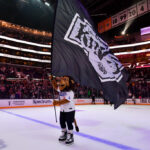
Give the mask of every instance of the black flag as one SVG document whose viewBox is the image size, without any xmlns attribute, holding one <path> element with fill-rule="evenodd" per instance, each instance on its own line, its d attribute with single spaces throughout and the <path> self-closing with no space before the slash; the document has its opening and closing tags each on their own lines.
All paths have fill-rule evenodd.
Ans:
<svg viewBox="0 0 150 150">
<path fill-rule="evenodd" d="M 65 75 L 73 77 L 74 80 L 81 85 L 97 89 L 102 90 L 105 98 L 114 104 L 115 109 L 125 102 L 127 97 L 127 93 L 126 82 L 127 76 L 122 65 L 114 55 L 110 51 L 108 46 L 106 42 L 101 39 L 94 27 L 93 23 L 88 14 L 86 10 L 83 6 L 79 0 L 57 0 L 57 4 L 55 20 L 53 36 L 52 57 L 52 75 L 59 76 L 63 76 Z"/>
</svg>

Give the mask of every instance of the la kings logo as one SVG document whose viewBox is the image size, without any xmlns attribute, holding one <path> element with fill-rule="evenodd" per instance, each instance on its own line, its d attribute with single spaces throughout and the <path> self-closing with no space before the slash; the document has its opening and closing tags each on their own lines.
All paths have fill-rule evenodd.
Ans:
<svg viewBox="0 0 150 150">
<path fill-rule="evenodd" d="M 82 19 L 79 15 L 80 14 L 76 13 L 66 34 L 64 38 L 67 41 L 72 43 L 73 44 L 77 45 L 83 49 L 89 60 L 92 65 L 97 73 L 101 82 L 113 81 L 117 81 L 118 82 L 121 80 L 122 76 L 121 71 L 123 68 L 122 64 L 120 63 L 116 57 L 109 52 L 109 48 L 106 42 L 103 41 L 96 33 L 91 25 L 86 19 Z"/>
</svg>

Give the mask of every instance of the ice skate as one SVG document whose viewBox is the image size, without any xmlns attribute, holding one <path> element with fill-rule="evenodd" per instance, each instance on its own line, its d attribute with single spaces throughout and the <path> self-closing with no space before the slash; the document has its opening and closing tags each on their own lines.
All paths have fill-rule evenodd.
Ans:
<svg viewBox="0 0 150 150">
<path fill-rule="evenodd" d="M 69 133 L 67 133 L 67 138 L 65 142 L 66 145 L 70 145 L 74 143 L 74 141 L 73 134 Z"/>
<path fill-rule="evenodd" d="M 66 131 L 62 131 L 62 135 L 60 136 L 58 140 L 60 141 L 58 142 L 64 142 L 67 138 L 67 132 Z"/>
</svg>

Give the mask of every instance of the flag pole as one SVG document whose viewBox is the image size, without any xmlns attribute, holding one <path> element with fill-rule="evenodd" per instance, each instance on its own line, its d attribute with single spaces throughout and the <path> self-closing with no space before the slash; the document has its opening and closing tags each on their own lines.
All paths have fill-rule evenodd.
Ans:
<svg viewBox="0 0 150 150">
<path fill-rule="evenodd" d="M 56 0 L 55 10 L 54 15 L 53 25 L 52 30 L 52 38 L 51 51 L 51 76 L 52 74 L 52 66 L 53 60 L 52 62 L 53 54 L 53 46 L 54 32 L 55 22 L 56 12 L 57 8 L 58 0 Z M 54 104 L 55 117 L 56 123 L 57 121 L 57 115 L 56 111 L 56 107 Z M 53 100 L 54 98 L 54 87 L 53 89 Z"/>
<path fill-rule="evenodd" d="M 54 44 L 53 46 L 54 41 L 54 37 L 55 23 L 57 21 L 55 21 L 57 9 L 58 4 L 58 0 L 56 0 L 55 9 L 54 14 L 54 18 L 52 26 L 52 34 L 51 41 L 52 39 L 51 50 L 51 75 L 53 75 L 53 67 L 52 69 L 53 63 L 53 50 Z"/>
<path fill-rule="evenodd" d="M 52 99 L 54 100 L 55 99 L 55 95 L 53 85 L 52 86 Z M 57 121 L 57 115 L 56 111 L 56 107 L 53 103 L 54 108 L 55 116 L 56 123 Z M 52 78 L 49 76 L 53 76 L 51 74 L 47 74 L 48 76 L 49 81 L 50 79 L 51 85 L 52 83 Z"/>
<path fill-rule="evenodd" d="M 53 105 L 54 106 L 55 118 L 57 124 L 57 118 L 56 107 L 57 106 Z M 54 91 L 54 87 L 53 90 L 53 100 L 54 98 L 54 94 L 55 96 Z"/>
<path fill-rule="evenodd" d="M 56 124 L 57 122 L 57 115 L 56 110 L 56 106 L 54 105 L 55 116 Z"/>
</svg>

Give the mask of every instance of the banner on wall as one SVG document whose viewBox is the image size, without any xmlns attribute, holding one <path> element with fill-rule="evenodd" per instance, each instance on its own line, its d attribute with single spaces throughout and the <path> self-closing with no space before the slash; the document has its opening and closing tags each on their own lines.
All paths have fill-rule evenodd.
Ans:
<svg viewBox="0 0 150 150">
<path fill-rule="evenodd" d="M 107 28 L 107 30 L 105 30 L 105 22 L 107 22 L 107 19 L 99 23 L 99 26 L 100 24 L 103 30 L 98 30 L 100 34 L 101 33 L 102 33 L 106 31 L 111 29 L 112 28 L 116 27 L 132 19 L 136 19 L 136 18 L 149 12 L 150 10 L 150 0 L 143 0 L 139 2 L 120 12 L 111 17 L 111 28 Z"/>
<path fill-rule="evenodd" d="M 104 21 L 104 25 L 105 31 L 112 29 L 111 28 L 111 17 L 109 18 Z"/>
<path fill-rule="evenodd" d="M 128 10 L 126 9 L 124 10 L 120 12 L 119 12 L 118 16 L 119 22 L 120 24 L 128 20 Z"/>
<path fill-rule="evenodd" d="M 111 29 L 112 25 L 111 21 L 111 17 L 99 23 L 98 24 L 98 32 L 101 33 L 105 32 L 106 31 Z"/>
<path fill-rule="evenodd" d="M 103 20 L 102 22 L 98 23 L 98 32 L 101 33 L 105 32 L 105 25 Z"/>
<path fill-rule="evenodd" d="M 112 19 L 111 18 L 112 22 L 112 27 L 118 26 L 119 22 L 119 20 L 118 15 L 115 15 L 111 17 Z"/>
<path fill-rule="evenodd" d="M 150 0 L 148 0 L 148 10 L 150 10 Z"/>
<path fill-rule="evenodd" d="M 138 3 L 137 4 L 138 15 L 140 15 L 145 14 L 148 10 L 148 4 L 147 0 L 142 0 L 144 1 L 141 1 Z"/>
<path fill-rule="evenodd" d="M 137 17 L 137 9 L 136 5 L 132 5 L 132 6 L 128 8 L 128 20 L 133 19 Z"/>
</svg>

